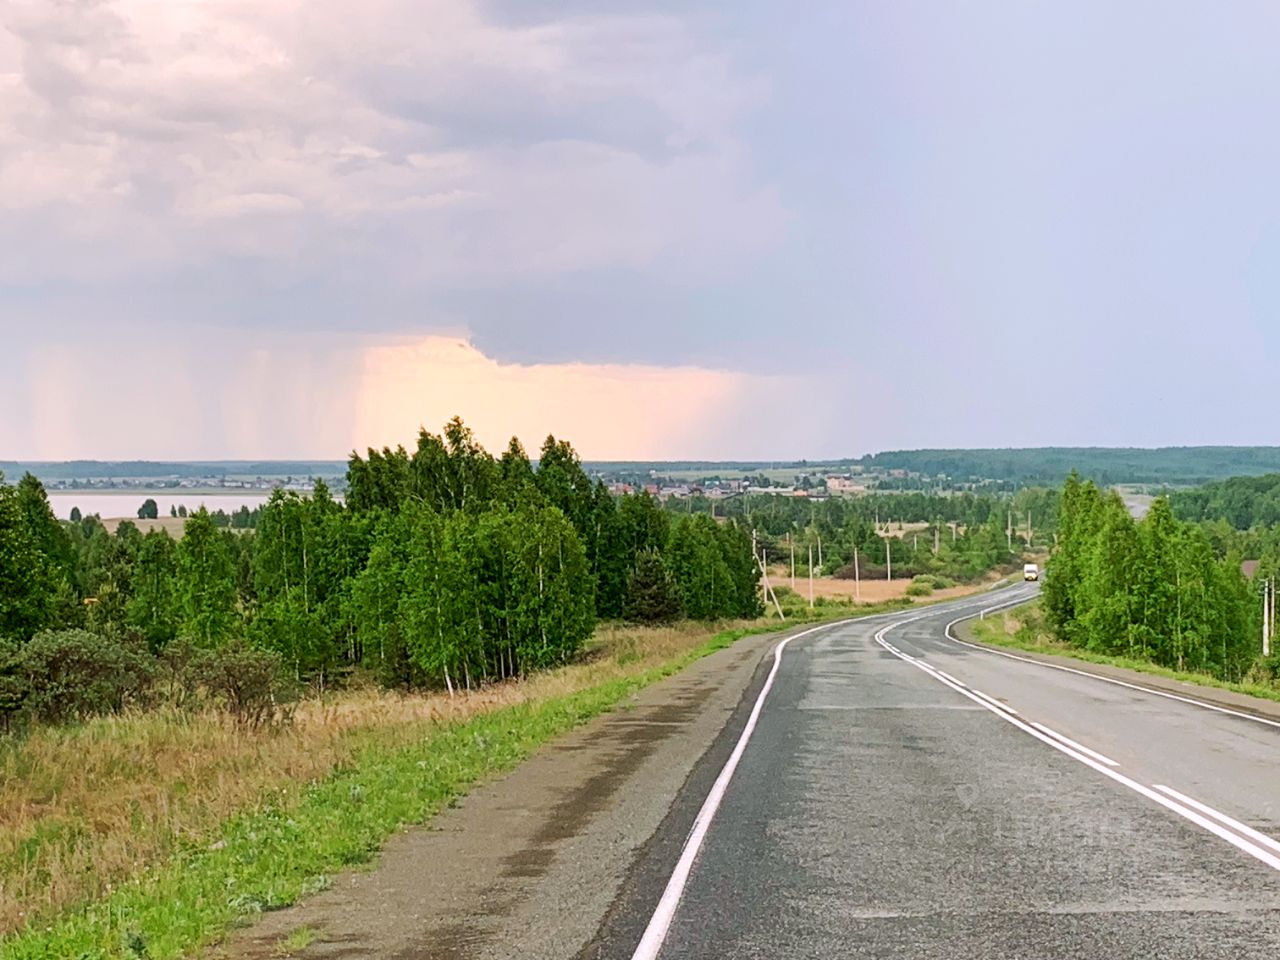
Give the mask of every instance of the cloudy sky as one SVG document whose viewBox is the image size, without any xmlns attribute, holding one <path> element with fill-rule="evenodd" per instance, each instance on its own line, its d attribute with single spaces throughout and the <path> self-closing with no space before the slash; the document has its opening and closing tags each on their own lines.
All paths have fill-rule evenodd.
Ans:
<svg viewBox="0 0 1280 960">
<path fill-rule="evenodd" d="M 553 430 L 590 457 L 831 458 L 894 447 L 1278 442 L 1272 403 L 1280 355 L 1280 10 L 1276 3 L 812 2 L 596 0 L 0 0 L 0 458 L 340 457 L 353 447 L 396 442 L 461 413 L 492 446 L 516 431 L 531 445 Z"/>
</svg>

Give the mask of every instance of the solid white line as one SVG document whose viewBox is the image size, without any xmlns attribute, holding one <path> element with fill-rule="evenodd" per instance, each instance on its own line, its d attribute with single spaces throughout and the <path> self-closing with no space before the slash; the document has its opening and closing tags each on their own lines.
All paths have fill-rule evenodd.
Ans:
<svg viewBox="0 0 1280 960">
<path fill-rule="evenodd" d="M 779 671 L 783 651 L 790 642 L 820 630 L 849 624 L 850 619 L 815 627 L 782 640 L 774 647 L 774 662 L 733 751 L 718 776 L 698 813 L 679 859 L 660 900 L 633 955 L 633 960 L 653 960 L 658 956 L 678 906 L 694 862 L 699 852 L 708 830 L 760 717 L 767 696 Z"/>
<path fill-rule="evenodd" d="M 950 630 L 956 624 L 972 617 L 963 617 L 948 624 L 944 632 L 947 639 L 955 643 L 987 653 L 1047 668 L 1066 672 L 1153 695 L 1185 703 L 1213 711 L 1275 727 L 1280 729 L 1280 721 L 1270 719 L 1220 706 L 1193 698 L 1171 693 L 1079 669 L 1026 657 L 959 639 Z M 1010 604 L 999 607 L 988 608 L 987 612 L 1015 604 Z"/>
<path fill-rule="evenodd" d="M 1040 723 L 1033 721 L 1031 725 L 1052 736 L 1056 737 L 1079 752 L 1086 754 L 1107 765 L 1113 767 L 1120 766 L 1117 762 L 1104 755 L 1085 746 L 1055 731 Z"/>
<path fill-rule="evenodd" d="M 979 690 L 973 689 L 973 692 L 987 702 L 998 709 L 1008 712 L 1016 716 L 1019 715 L 1017 710 L 1006 704 L 990 696 Z"/>
<path fill-rule="evenodd" d="M 779 671 L 784 649 L 790 642 L 818 631 L 865 620 L 898 615 L 898 610 L 887 614 L 877 614 L 823 624 L 781 640 L 774 648 L 774 662 L 733 751 L 718 776 L 696 817 L 679 859 L 631 960 L 656 960 L 664 942 L 688 881 L 692 868 L 729 784 L 758 722 L 767 696 Z M 916 621 L 938 612 L 931 610 L 894 622 L 894 626 Z M 905 654 L 880 641 L 883 645 L 897 656 L 906 658 Z M 974 604 L 958 604 L 950 609 L 970 609 Z"/>
<path fill-rule="evenodd" d="M 1244 834 L 1255 841 L 1275 851 L 1280 854 L 1280 842 L 1248 825 L 1236 820 L 1213 808 L 1181 793 L 1165 785 L 1153 784 L 1154 788 L 1171 796 L 1180 802 L 1216 819 L 1231 828 Z"/>
<path fill-rule="evenodd" d="M 1077 752 L 1059 739 L 1060 735 L 1046 733 L 1012 715 L 989 704 L 977 697 L 969 690 L 950 683 L 930 671 L 926 671 L 943 683 L 961 693 L 1002 719 L 1057 750 L 1210 832 L 1274 869 L 1280 872 L 1280 858 L 1263 847 L 1230 830 L 1177 801 L 1124 775 L 1087 755 Z M 875 635 L 877 642 L 884 646 L 883 634 L 897 624 L 890 624 Z"/>
</svg>

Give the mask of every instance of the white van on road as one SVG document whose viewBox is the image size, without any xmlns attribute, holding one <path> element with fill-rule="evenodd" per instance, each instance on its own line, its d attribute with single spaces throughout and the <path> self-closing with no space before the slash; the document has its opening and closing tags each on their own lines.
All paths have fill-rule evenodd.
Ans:
<svg viewBox="0 0 1280 960">
<path fill-rule="evenodd" d="M 1033 563 L 1025 563 L 1023 572 L 1024 581 L 1039 581 L 1039 569 L 1037 564 Z"/>
</svg>

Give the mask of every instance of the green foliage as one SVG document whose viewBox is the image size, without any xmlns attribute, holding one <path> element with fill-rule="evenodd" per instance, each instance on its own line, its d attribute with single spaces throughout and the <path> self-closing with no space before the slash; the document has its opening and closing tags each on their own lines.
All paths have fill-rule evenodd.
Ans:
<svg viewBox="0 0 1280 960">
<path fill-rule="evenodd" d="M 1099 654 L 1144 660 L 1179 671 L 1203 672 L 1225 680 L 1240 680 L 1254 661 L 1252 594 L 1241 573 L 1238 555 L 1219 556 L 1205 531 L 1176 519 L 1167 498 L 1157 498 L 1141 523 L 1133 519 L 1116 493 L 1104 497 L 1092 482 L 1082 482 L 1073 473 L 1064 486 L 1058 545 L 1047 566 L 1042 598 L 1046 619 L 1060 640 Z"/>
<path fill-rule="evenodd" d="M 239 722 L 255 728 L 278 720 L 283 707 L 294 699 L 294 691 L 285 678 L 283 659 L 277 652 L 253 647 L 240 640 L 236 640 L 215 651 L 200 651 L 189 665 L 188 681 L 199 685 Z"/>
<path fill-rule="evenodd" d="M 23 710 L 34 720 L 51 723 L 62 722 L 120 710 L 132 703 L 140 702 L 148 692 L 155 675 L 155 663 L 143 647 L 80 630 L 40 632 L 17 652 L 14 671 L 23 687 Z"/>
<path fill-rule="evenodd" d="M 235 624 L 236 585 L 234 561 L 228 543 L 212 523 L 207 510 L 202 507 L 187 520 L 183 539 L 177 545 L 177 588 L 180 616 L 180 629 L 190 635 L 200 647 L 213 648 L 231 637 Z"/>
<path fill-rule="evenodd" d="M 856 461 L 867 470 L 901 469 L 931 476 L 943 474 L 958 480 L 973 479 L 1000 480 L 1023 484 L 1053 484 L 1070 471 L 1101 484 L 1126 483 L 1196 483 L 1240 475 L 1255 475 L 1280 470 L 1280 447 L 1207 447 L 1125 448 L 1034 448 L 987 450 L 944 449 L 882 452 Z"/>
<path fill-rule="evenodd" d="M 1266 475 L 1234 477 L 1190 490 L 1175 492 L 1169 498 L 1174 513 L 1179 519 L 1200 522 L 1223 518 L 1236 530 L 1245 530 L 1258 526 L 1273 527 L 1280 524 L 1280 473 L 1271 473 Z"/>
<path fill-rule="evenodd" d="M 178 622 L 178 609 L 174 586 L 178 569 L 176 548 L 174 542 L 164 530 L 154 530 L 144 537 L 134 559 L 131 581 L 132 597 L 126 602 L 125 615 L 127 625 L 147 641 L 152 650 L 160 650 L 176 637 Z"/>
<path fill-rule="evenodd" d="M 649 548 L 638 554 L 633 568 L 628 575 L 624 613 L 625 619 L 632 622 L 650 624 L 668 623 L 679 619 L 683 612 L 678 585 L 667 569 L 659 552 L 655 549 Z"/>
<path fill-rule="evenodd" d="M 158 519 L 159 513 L 157 502 L 152 498 L 147 498 L 138 510 L 137 515 L 139 519 L 146 519 L 153 520 Z"/>
<path fill-rule="evenodd" d="M 636 617 L 668 619 L 696 596 L 691 613 L 705 619 L 758 616 L 761 607 L 750 537 L 741 524 L 702 517 L 682 520 L 674 532 L 663 508 L 648 495 L 615 497 L 588 476 L 571 444 L 549 436 L 534 467 L 517 440 L 495 460 L 456 417 L 438 436 L 423 430 L 413 451 L 385 449 L 351 457 L 346 505 L 336 502 L 321 481 L 310 496 L 278 490 L 259 511 L 211 514 L 203 508 L 190 515 L 179 541 L 159 529 L 144 535 L 129 521 L 109 532 L 95 516 L 62 525 L 52 515 L 41 484 L 28 475 L 17 488 L 0 484 L 0 634 L 24 645 L 39 630 L 71 626 L 160 654 L 162 685 L 181 700 L 213 684 L 189 679 L 190 648 L 228 654 L 227 669 L 258 656 L 276 658 L 293 679 L 323 686 L 361 668 L 388 684 L 469 687 L 566 662 L 577 655 L 600 615 L 621 618 L 629 601 Z M 229 694 L 225 699 L 254 723 L 257 714 Z"/>
</svg>

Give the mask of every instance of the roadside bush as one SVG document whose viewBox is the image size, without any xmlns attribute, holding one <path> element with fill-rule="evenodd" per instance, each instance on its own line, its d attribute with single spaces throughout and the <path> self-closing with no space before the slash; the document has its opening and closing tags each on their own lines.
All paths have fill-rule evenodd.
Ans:
<svg viewBox="0 0 1280 960">
<path fill-rule="evenodd" d="M 24 698 L 23 711 L 33 720 L 50 723 L 66 722 L 106 713 L 118 712 L 130 705 L 145 703 L 156 674 L 156 661 L 145 649 L 132 643 L 82 630 L 40 632 L 17 652 L 14 672 Z"/>
<path fill-rule="evenodd" d="M 930 596 L 933 592 L 934 588 L 931 582 L 926 578 L 917 578 L 906 588 L 906 595 L 912 597 L 923 597 Z"/>
<path fill-rule="evenodd" d="M 277 652 L 254 647 L 237 639 L 216 650 L 202 651 L 192 665 L 192 675 L 203 689 L 238 722 L 251 727 L 260 727 L 287 719 L 289 706 L 298 698 L 298 688 L 287 676 L 281 656 Z"/>
<path fill-rule="evenodd" d="M 23 707 L 27 692 L 27 685 L 20 672 L 18 658 L 19 648 L 16 642 L 0 638 L 0 731 L 9 732 L 12 728 L 14 720 Z"/>
</svg>

